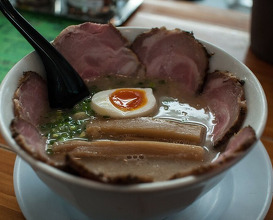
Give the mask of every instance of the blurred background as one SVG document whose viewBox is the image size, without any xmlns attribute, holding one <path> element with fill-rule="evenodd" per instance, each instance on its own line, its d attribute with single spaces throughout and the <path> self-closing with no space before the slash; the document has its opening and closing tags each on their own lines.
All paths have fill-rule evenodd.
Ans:
<svg viewBox="0 0 273 220">
<path fill-rule="evenodd" d="M 251 11 L 252 4 L 252 0 L 201 0 L 197 2 L 200 4 L 224 9 L 228 9 L 235 10 L 247 13 L 250 13 Z"/>
<path fill-rule="evenodd" d="M 168 0 L 91 0 L 10 0 L 11 2 L 22 14 L 48 41 L 52 41 L 63 29 L 69 25 L 78 24 L 86 21 L 90 21 L 100 23 L 106 23 L 110 22 L 117 26 L 123 25 L 137 10 L 144 2 L 151 6 L 157 4 L 164 5 L 168 3 L 179 2 L 189 5 L 203 6 L 208 8 L 215 8 L 219 9 L 218 13 L 222 10 L 230 10 L 244 14 L 250 14 L 251 12 L 252 0 Z M 0 53 L 0 82 L 11 67 L 24 56 L 33 50 L 32 48 L 18 32 L 9 23 L 4 16 L 0 12 L 0 44 L 1 48 Z M 204 11 L 203 17 L 210 16 L 208 11 Z M 181 13 L 185 13 L 186 8 L 181 8 Z M 140 26 L 144 24 L 141 22 Z"/>
<path fill-rule="evenodd" d="M 199 4 L 202 4 L 214 7 L 225 8 L 230 7 L 239 8 L 243 6 L 244 7 L 248 7 L 252 5 L 252 0 L 180 0 L 180 1 L 188 1 L 193 1 Z M 99 2 L 117 2 L 117 0 L 106 0 L 108 1 L 100 0 L 74 0 L 76 2 L 78 2 L 78 4 L 81 4 L 85 2 L 91 2 L 98 5 L 102 3 L 98 3 Z M 47 2 L 50 2 L 50 0 L 11 0 L 11 2 L 16 3 L 14 2 L 19 2 L 23 3 L 23 2 L 27 3 L 31 3 L 38 2 L 39 4 L 43 4 Z M 73 1 L 69 1 L 72 2 L 74 1 L 72 0 Z M 177 0 L 174 1 L 179 1 Z"/>
<path fill-rule="evenodd" d="M 120 21 L 116 21 L 115 25 L 121 25 L 128 17 L 132 13 L 136 10 L 143 1 L 144 0 L 11 0 L 12 3 L 17 7 L 24 10 L 37 11 L 75 18 L 75 19 L 88 20 L 92 19 L 94 21 L 101 22 L 105 22 L 109 20 L 115 16 L 123 17 Z M 251 11 L 252 4 L 252 0 L 164 0 L 169 2 L 174 1 L 178 1 L 191 2 L 197 4 L 204 5 L 217 8 L 235 10 L 248 13 Z"/>
</svg>

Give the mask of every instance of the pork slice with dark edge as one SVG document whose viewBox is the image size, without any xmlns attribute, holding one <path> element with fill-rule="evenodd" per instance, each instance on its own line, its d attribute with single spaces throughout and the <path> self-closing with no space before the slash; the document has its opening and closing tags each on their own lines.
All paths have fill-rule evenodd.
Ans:
<svg viewBox="0 0 273 220">
<path fill-rule="evenodd" d="M 13 138 L 14 138 L 17 143 L 21 147 L 35 158 L 46 162 L 48 159 L 48 157 L 45 150 L 46 144 L 46 139 L 42 137 L 37 128 L 37 127 L 27 121 L 23 119 L 15 118 L 12 122 L 10 126 Z"/>
<path fill-rule="evenodd" d="M 29 72 L 24 72 L 23 76 L 20 80 L 18 88 L 15 92 L 13 100 L 14 106 L 14 113 L 16 117 L 21 118 L 29 122 L 34 125 L 38 125 L 41 120 L 41 116 L 48 112 L 50 107 L 49 106 L 47 88 L 46 82 L 41 76 L 34 72 L 28 71 Z"/>
<path fill-rule="evenodd" d="M 10 127 L 13 137 L 19 146 L 35 158 L 57 167 L 62 167 L 64 164 L 64 159 L 60 160 L 49 156 L 46 151 L 46 137 L 42 137 L 39 126 L 47 112 L 51 111 L 50 110 L 48 99 L 47 87 L 46 82 L 40 75 L 31 71 L 27 71 L 29 72 L 25 72 L 19 82 L 18 88 L 15 92 L 13 99 L 15 117 L 12 121 Z"/>
<path fill-rule="evenodd" d="M 207 102 L 209 108 L 215 115 L 215 125 L 212 134 L 212 139 L 215 145 L 220 144 L 224 142 L 240 129 L 244 119 L 247 110 L 245 97 L 244 95 L 243 82 L 228 72 L 224 72 L 217 71 L 208 74 L 207 77 L 202 95 Z"/>
<path fill-rule="evenodd" d="M 85 81 L 92 81 L 98 77 L 111 75 L 115 74 L 125 76 L 139 75 L 143 74 L 143 67 L 134 53 L 130 50 L 128 40 L 122 36 L 118 29 L 116 29 L 112 24 L 99 24 L 88 22 L 82 24 L 70 26 L 63 30 L 52 43 L 55 47 L 70 63 Z"/>
<path fill-rule="evenodd" d="M 148 78 L 156 78 L 170 80 L 177 82 L 182 90 L 191 94 L 197 94 L 203 83 L 208 68 L 209 58 L 209 54 L 203 45 L 195 39 L 192 33 L 179 30 L 180 29 L 168 30 L 164 27 L 161 28 L 154 28 L 149 31 L 138 36 L 132 44 L 132 48 L 146 68 L 146 73 Z"/>
</svg>

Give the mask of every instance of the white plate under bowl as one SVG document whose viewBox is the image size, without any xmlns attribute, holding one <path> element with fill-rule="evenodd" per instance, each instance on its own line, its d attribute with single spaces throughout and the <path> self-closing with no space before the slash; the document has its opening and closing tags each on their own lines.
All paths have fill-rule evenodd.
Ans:
<svg viewBox="0 0 273 220">
<path fill-rule="evenodd" d="M 242 220 L 246 219 L 250 220 L 263 219 L 269 209 L 272 199 L 272 167 L 269 156 L 261 142 L 258 143 L 248 156 L 241 161 L 228 172 L 222 181 L 206 194 L 176 216 L 170 217 L 164 220 L 179 220 L 183 219 L 192 220 L 208 220 L 212 219 L 231 220 Z M 89 219 L 64 200 L 49 189 L 37 176 L 30 166 L 17 156 L 14 169 L 14 186 L 17 200 L 22 211 L 27 220 L 61 220 L 86 220 Z"/>
</svg>

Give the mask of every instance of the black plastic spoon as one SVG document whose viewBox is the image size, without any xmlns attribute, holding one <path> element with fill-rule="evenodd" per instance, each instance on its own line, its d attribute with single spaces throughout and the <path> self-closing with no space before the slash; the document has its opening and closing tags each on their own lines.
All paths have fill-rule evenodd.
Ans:
<svg viewBox="0 0 273 220">
<path fill-rule="evenodd" d="M 0 0 L 0 9 L 5 16 L 13 25 L 25 38 L 29 42 L 39 55 L 44 65 L 46 72 L 48 88 L 49 103 L 52 108 L 70 108 L 89 94 L 89 91 L 81 78 L 78 74 L 68 62 L 50 43 L 29 24 L 11 4 L 8 0 Z"/>
</svg>

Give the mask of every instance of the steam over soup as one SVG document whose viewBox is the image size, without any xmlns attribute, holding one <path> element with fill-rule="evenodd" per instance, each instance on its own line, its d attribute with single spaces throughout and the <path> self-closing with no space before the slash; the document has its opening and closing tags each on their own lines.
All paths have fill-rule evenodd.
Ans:
<svg viewBox="0 0 273 220">
<path fill-rule="evenodd" d="M 152 30 L 137 37 L 132 45 L 111 25 L 101 25 L 88 23 L 64 30 L 54 41 L 55 46 L 68 59 L 83 78 L 90 89 L 91 95 L 70 109 L 52 109 L 48 108 L 46 81 L 36 73 L 30 71 L 25 73 L 14 96 L 15 118 L 11 125 L 13 135 L 18 144 L 36 158 L 56 167 L 80 176 L 106 183 L 126 184 L 167 180 L 197 173 L 196 170 L 207 170 L 203 167 L 210 167 L 218 161 L 223 159 L 228 152 L 235 152 L 245 144 L 250 145 L 254 140 L 253 135 L 250 128 L 235 137 L 242 140 L 242 144 L 228 147 L 229 151 L 225 151 L 230 137 L 240 129 L 246 110 L 246 102 L 244 97 L 243 82 L 228 72 L 216 71 L 208 74 L 208 53 L 202 44 L 197 41 L 190 33 L 177 30 L 169 31 L 164 28 Z M 92 39 L 96 44 L 97 50 L 103 50 L 104 54 L 98 55 L 85 49 L 76 51 L 77 56 L 73 57 L 68 46 L 73 38 L 73 47 L 79 43 L 77 39 L 82 34 L 87 37 L 83 41 Z M 106 32 L 114 35 L 111 39 L 111 45 L 116 38 L 116 43 L 113 48 L 108 44 L 87 31 L 99 26 L 102 33 Z M 31 106 L 36 105 L 33 101 L 29 99 L 30 93 L 40 102 L 35 112 L 31 111 Z M 32 83 L 43 85 L 42 90 L 36 94 L 32 93 Z M 104 59 L 104 67 L 94 66 L 95 61 L 101 63 Z M 147 45 L 155 46 L 157 53 L 153 53 Z M 159 60 L 161 67 L 153 69 L 150 65 L 154 66 Z M 242 134 L 246 137 L 249 132 L 251 138 L 241 139 Z M 130 58 L 122 59 L 126 53 Z M 114 69 L 120 65 L 119 71 Z"/>
</svg>

